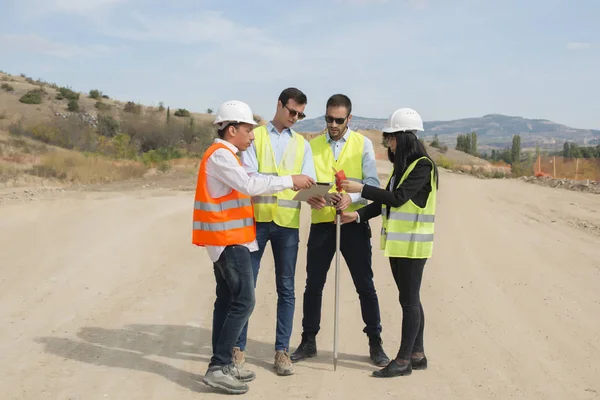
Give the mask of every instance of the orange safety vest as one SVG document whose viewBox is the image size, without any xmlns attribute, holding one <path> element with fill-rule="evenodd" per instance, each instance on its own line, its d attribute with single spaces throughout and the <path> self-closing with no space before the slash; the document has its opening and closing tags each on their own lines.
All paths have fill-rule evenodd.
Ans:
<svg viewBox="0 0 600 400">
<path fill-rule="evenodd" d="M 227 195 L 217 198 L 211 197 L 208 192 L 207 185 L 206 163 L 210 156 L 218 149 L 223 148 L 233 153 L 241 167 L 241 161 L 230 148 L 221 143 L 215 143 L 208 148 L 204 154 L 201 162 L 197 180 L 193 216 L 193 226 L 192 243 L 198 246 L 223 246 L 247 243 L 255 240 L 256 232 L 253 205 L 250 197 L 234 189 Z"/>
</svg>

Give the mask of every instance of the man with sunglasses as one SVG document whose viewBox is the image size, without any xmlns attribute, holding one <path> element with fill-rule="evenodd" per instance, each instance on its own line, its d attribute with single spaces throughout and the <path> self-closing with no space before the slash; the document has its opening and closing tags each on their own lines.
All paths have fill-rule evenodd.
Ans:
<svg viewBox="0 0 600 400">
<path fill-rule="evenodd" d="M 326 199 L 320 196 L 309 199 L 312 210 L 307 256 L 307 274 L 303 308 L 303 330 L 301 344 L 290 358 L 295 362 L 317 355 L 316 336 L 320 329 L 322 298 L 322 294 L 336 247 L 336 229 L 335 220 L 336 210 L 350 212 L 366 206 L 367 202 L 359 193 L 336 193 L 335 184 Z M 335 94 L 327 100 L 325 117 L 328 132 L 310 141 L 317 177 L 316 182 L 335 182 L 333 168 L 344 171 L 347 179 L 378 187 L 380 186 L 372 142 L 363 135 L 348 128 L 351 118 L 352 104 L 347 95 Z M 371 263 L 371 233 L 368 221 L 341 225 L 340 250 L 347 264 L 360 300 L 362 317 L 365 324 L 363 331 L 369 337 L 369 346 L 370 358 L 376 366 L 385 366 L 390 362 L 382 347 L 379 303 L 374 284 Z"/>
<path fill-rule="evenodd" d="M 254 211 L 256 222 L 256 233 L 259 250 L 251 253 L 255 285 L 257 280 L 260 263 L 266 244 L 270 239 L 274 259 L 277 291 L 278 298 L 274 365 L 279 375 L 290 375 L 295 372 L 288 351 L 292 329 L 295 305 L 295 276 L 299 239 L 300 211 L 300 202 L 293 200 L 296 192 L 292 190 L 286 190 L 275 194 L 253 197 Z M 307 103 L 307 96 L 297 88 L 287 88 L 280 93 L 275 116 L 266 126 L 260 126 L 254 129 L 255 141 L 241 156 L 244 168 L 251 177 L 257 174 L 276 176 L 303 174 L 316 179 L 311 149 L 308 141 L 290 128 L 297 122 L 305 117 L 304 110 Z M 233 351 L 234 362 L 240 368 L 244 365 L 248 325 L 246 324 Z"/>
</svg>

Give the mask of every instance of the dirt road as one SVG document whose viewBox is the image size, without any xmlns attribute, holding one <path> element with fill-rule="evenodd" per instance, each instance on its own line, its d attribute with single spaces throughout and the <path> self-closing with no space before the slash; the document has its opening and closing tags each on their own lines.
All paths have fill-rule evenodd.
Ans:
<svg viewBox="0 0 600 400">
<path fill-rule="evenodd" d="M 297 365 L 297 375 L 279 378 L 272 369 L 276 298 L 272 257 L 268 248 L 259 278 L 256 309 L 251 319 L 248 364 L 258 375 L 244 399 L 507 399 L 600 399 L 600 196 L 547 188 L 511 180 L 484 180 L 442 172 L 434 256 L 427 265 L 422 296 L 426 317 L 425 344 L 431 367 L 407 377 L 381 381 L 370 377 L 367 341 L 362 331 L 358 300 L 344 263 L 341 280 L 340 359 L 337 372 L 331 367 L 333 323 L 325 323 L 318 339 L 319 357 Z M 212 267 L 204 250 L 190 245 L 192 191 L 151 188 L 115 192 L 53 191 L 34 201 L 9 200 L 0 204 L 0 387 L 1 399 L 127 399 L 210 399 L 225 398 L 199 382 L 210 357 L 211 318 L 214 289 Z M 401 311 L 386 259 L 378 248 L 380 219 L 372 220 L 376 283 L 382 308 L 384 346 L 390 357 L 396 354 L 400 340 Z M 294 350 L 300 340 L 308 213 L 304 208 L 296 288 L 297 308 L 292 345 Z M 333 317 L 333 269 L 327 283 L 323 315 L 326 320 Z"/>
</svg>

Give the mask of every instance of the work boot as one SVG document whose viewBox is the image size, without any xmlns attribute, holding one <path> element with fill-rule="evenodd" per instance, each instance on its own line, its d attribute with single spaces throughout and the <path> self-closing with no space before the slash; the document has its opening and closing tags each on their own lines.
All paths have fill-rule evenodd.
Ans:
<svg viewBox="0 0 600 400">
<path fill-rule="evenodd" d="M 382 341 L 380 336 L 369 336 L 369 342 L 370 358 L 374 365 L 381 367 L 386 366 L 390 363 L 390 360 L 384 351 L 382 345 Z"/>
<path fill-rule="evenodd" d="M 232 358 L 233 358 L 233 362 L 236 367 L 242 369 L 245 363 L 245 356 L 244 352 L 239 348 L 241 347 L 233 347 Z"/>
<path fill-rule="evenodd" d="M 288 376 L 294 374 L 294 368 L 291 361 L 290 357 L 287 351 L 276 351 L 274 365 L 277 370 L 278 375 L 284 376 Z"/>
<path fill-rule="evenodd" d="M 295 352 L 291 356 L 291 361 L 295 363 L 296 362 L 304 360 L 306 358 L 314 357 L 317 353 L 316 338 L 316 334 L 303 332 L 302 335 L 302 339 L 301 343 Z"/>
<path fill-rule="evenodd" d="M 235 377 L 232 370 L 233 366 L 212 366 L 208 370 L 201 381 L 208 386 L 218 389 L 230 394 L 244 394 L 249 390 L 249 386 L 246 383 L 242 382 Z"/>
</svg>

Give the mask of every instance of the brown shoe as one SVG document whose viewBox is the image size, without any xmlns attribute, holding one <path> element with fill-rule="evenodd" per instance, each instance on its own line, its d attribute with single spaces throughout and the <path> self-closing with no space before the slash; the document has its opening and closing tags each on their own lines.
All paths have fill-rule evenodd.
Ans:
<svg viewBox="0 0 600 400">
<path fill-rule="evenodd" d="M 278 375 L 284 376 L 288 376 L 294 374 L 294 368 L 289 355 L 287 351 L 276 351 L 275 357 L 274 366 L 277 370 Z"/>
<path fill-rule="evenodd" d="M 243 367 L 245 363 L 245 356 L 243 351 L 238 347 L 233 347 L 233 353 L 232 351 L 233 357 L 233 362 L 235 366 L 236 367 L 241 370 Z"/>
</svg>

